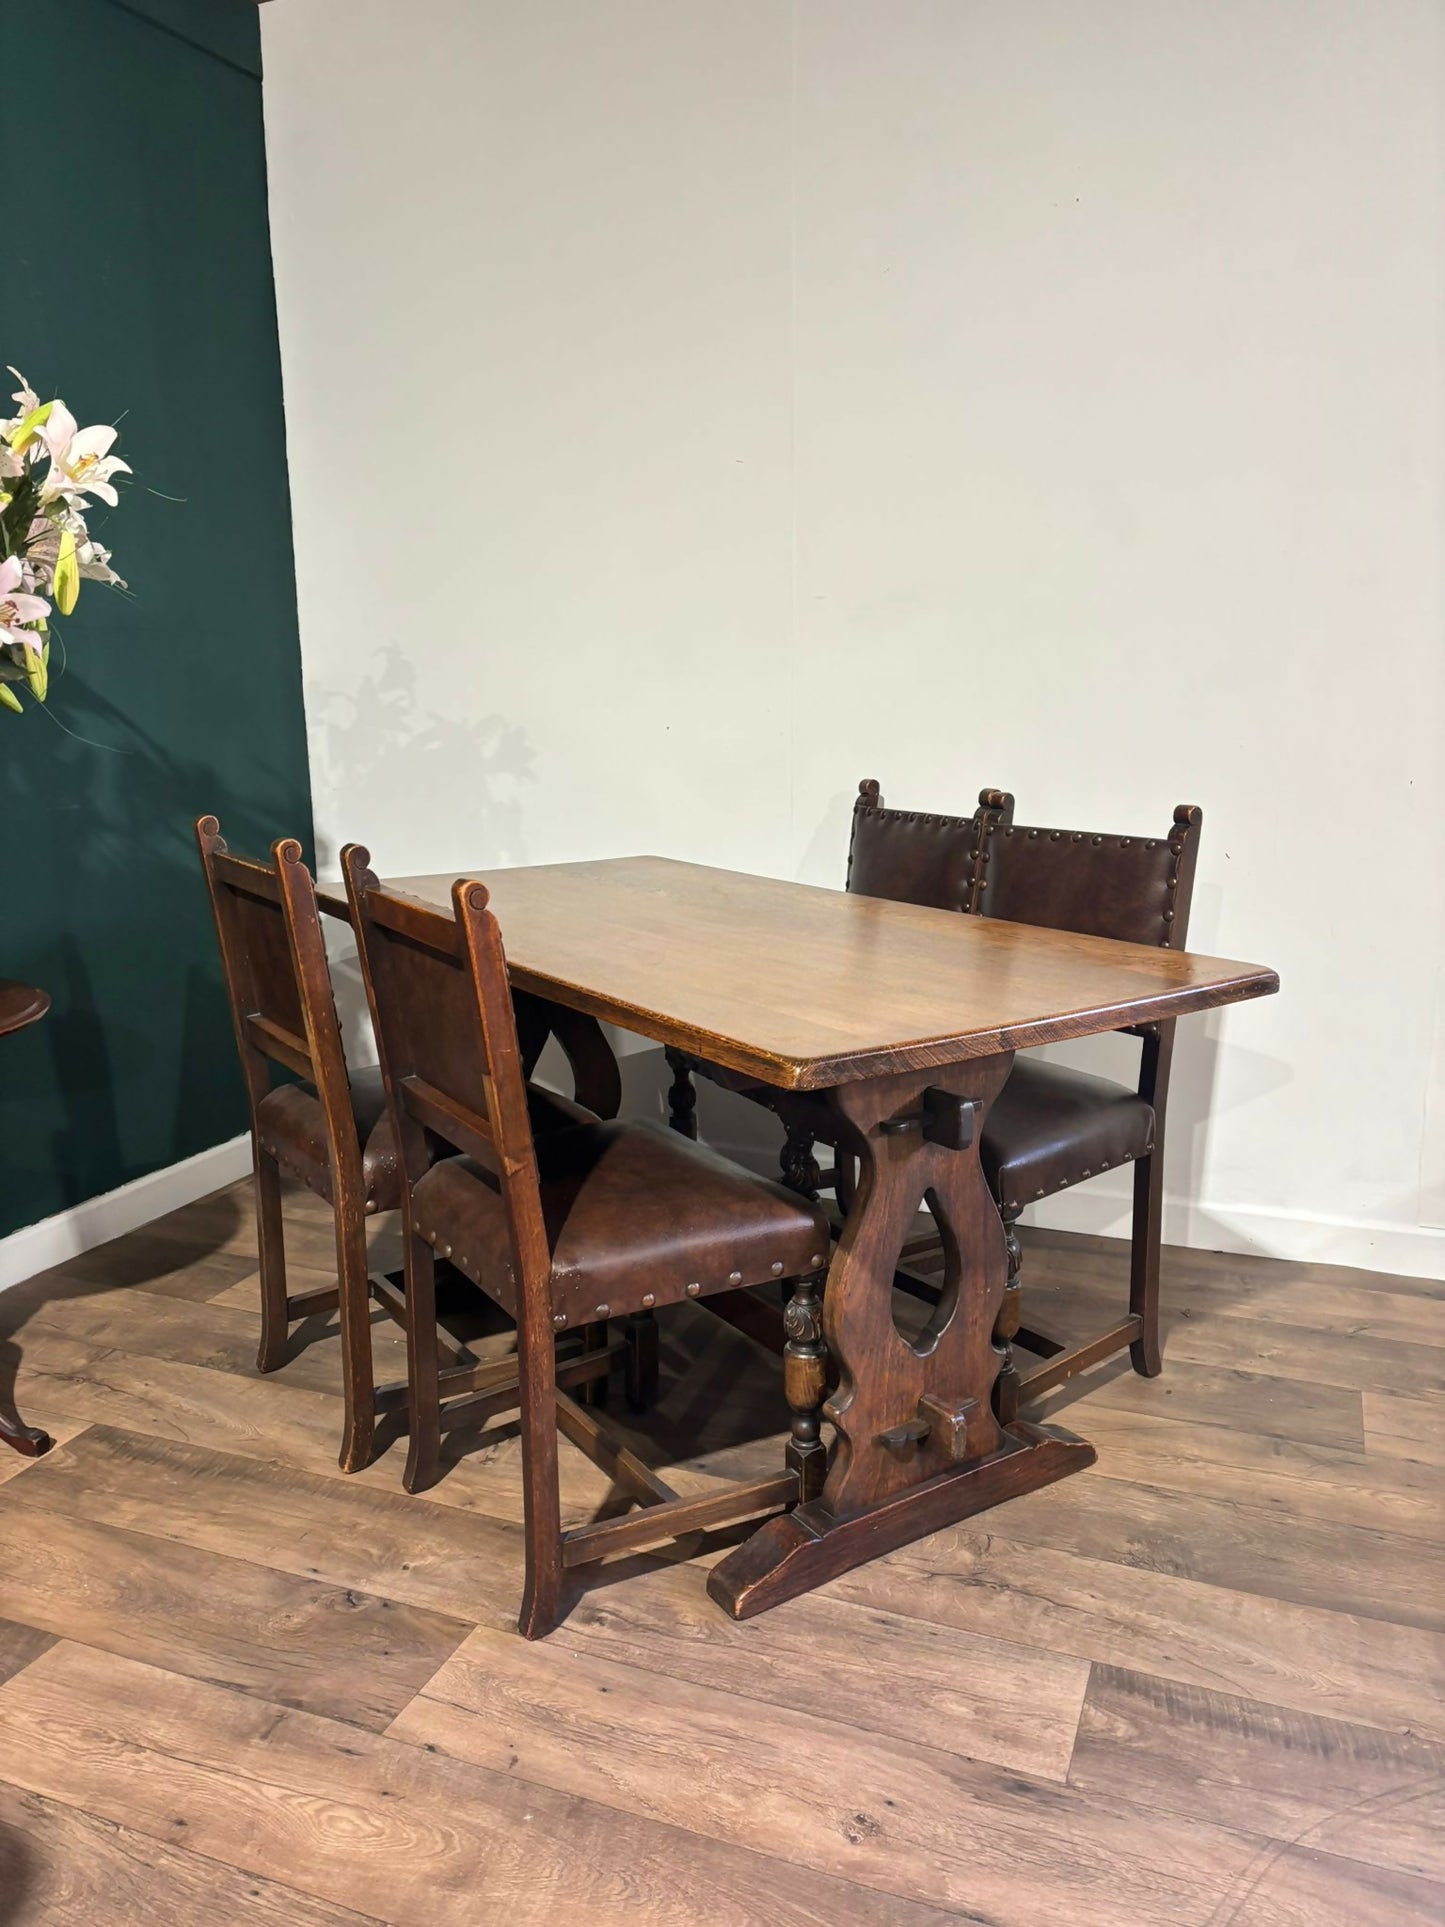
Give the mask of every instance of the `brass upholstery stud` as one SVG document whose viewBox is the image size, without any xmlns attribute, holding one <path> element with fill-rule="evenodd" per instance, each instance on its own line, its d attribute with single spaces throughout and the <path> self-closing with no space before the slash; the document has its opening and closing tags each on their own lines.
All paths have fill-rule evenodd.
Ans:
<svg viewBox="0 0 1445 1927">
<path fill-rule="evenodd" d="M 560 1329 L 566 1326 L 567 1322 L 567 1314 L 560 1312 L 554 1313 L 552 1322 L 555 1327 Z"/>
<path fill-rule="evenodd" d="M 596 1305 L 595 1312 L 596 1319 L 605 1320 L 610 1316 L 610 1305 L 606 1303 Z"/>
<path fill-rule="evenodd" d="M 686 1287 L 686 1291 L 687 1295 L 695 1297 L 700 1294 L 701 1287 L 699 1282 L 691 1282 Z"/>
<path fill-rule="evenodd" d="M 730 1285 L 737 1286 L 741 1284 L 743 1275 L 741 1271 L 735 1270 L 728 1274 L 728 1281 Z"/>
<path fill-rule="evenodd" d="M 810 1265 L 815 1268 L 820 1267 L 823 1262 L 822 1254 L 814 1254 L 810 1260 Z"/>
<path fill-rule="evenodd" d="M 651 1309 L 655 1304 L 655 1294 L 650 1292 L 643 1295 L 641 1302 L 643 1308 Z"/>
<path fill-rule="evenodd" d="M 772 1275 L 776 1277 L 781 1276 L 784 1268 L 781 1261 L 774 1261 L 770 1267 Z"/>
</svg>

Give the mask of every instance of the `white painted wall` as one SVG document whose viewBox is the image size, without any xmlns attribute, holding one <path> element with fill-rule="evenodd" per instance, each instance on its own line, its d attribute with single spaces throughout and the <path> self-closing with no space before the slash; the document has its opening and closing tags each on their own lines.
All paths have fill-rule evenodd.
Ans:
<svg viewBox="0 0 1445 1927">
<path fill-rule="evenodd" d="M 1181 1027 L 1170 1155 L 1170 1237 L 1428 1273 L 1445 1271 L 1445 1149 L 1441 949 L 1445 928 L 1445 409 L 1445 117 L 1439 0 L 506 0 L 285 0 L 263 12 L 272 207 L 318 827 L 324 851 L 357 834 L 392 872 L 655 851 L 816 881 L 841 881 L 855 779 L 877 774 L 895 802 L 965 810 L 984 781 L 1014 788 L 1025 820 L 1150 832 L 1182 798 L 1206 809 L 1192 947 L 1276 965 L 1281 997 Z M 1053 1206 L 1054 1221 L 1117 1229 L 1120 1197 L 1091 1184 Z M 1111 1038 L 1082 1051 L 1094 1063 L 1127 1050 Z"/>
</svg>

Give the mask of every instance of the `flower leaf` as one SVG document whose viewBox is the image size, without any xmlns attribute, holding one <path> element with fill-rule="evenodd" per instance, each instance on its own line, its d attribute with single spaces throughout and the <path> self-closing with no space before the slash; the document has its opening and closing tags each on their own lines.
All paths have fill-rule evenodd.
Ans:
<svg viewBox="0 0 1445 1927">
<path fill-rule="evenodd" d="M 41 405 L 22 418 L 10 432 L 6 439 L 14 454 L 22 453 L 38 436 L 40 430 L 49 419 L 55 402 L 50 402 Z"/>
<path fill-rule="evenodd" d="M 63 616 L 71 614 L 77 602 L 80 584 L 75 535 L 67 528 L 61 531 L 52 589 L 56 607 Z"/>
</svg>

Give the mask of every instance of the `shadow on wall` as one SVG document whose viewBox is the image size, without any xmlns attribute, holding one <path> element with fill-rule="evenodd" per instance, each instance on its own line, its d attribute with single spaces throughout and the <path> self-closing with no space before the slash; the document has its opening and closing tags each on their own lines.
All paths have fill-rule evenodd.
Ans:
<svg viewBox="0 0 1445 1927">
<path fill-rule="evenodd" d="M 535 755 L 525 730 L 495 715 L 475 719 L 443 715 L 419 706 L 417 666 L 393 643 L 379 653 L 372 670 L 354 690 L 311 690 L 307 702 L 317 812 L 317 874 L 339 876 L 341 847 L 352 839 L 367 846 L 380 876 L 444 870 L 454 863 L 517 865 L 527 862 L 522 788 L 535 780 Z M 348 927 L 328 918 L 326 935 L 336 1004 L 349 1063 L 356 1069 L 375 1063 L 376 1055 L 353 937 Z M 460 807 L 449 785 L 461 781 L 465 793 Z M 334 837 L 325 826 L 340 817 Z"/>
<path fill-rule="evenodd" d="M 375 666 L 354 690 L 309 690 L 307 704 L 315 794 L 322 800 L 321 818 L 341 812 L 346 818 L 336 841 L 318 831 L 318 864 L 334 872 L 342 844 L 353 839 L 368 843 L 381 875 L 398 872 L 385 847 L 389 834 L 411 854 L 402 859 L 405 868 L 425 864 L 428 835 L 436 835 L 434 868 L 447 868 L 446 849 L 472 845 L 470 860 L 505 866 L 527 863 L 522 788 L 536 780 L 535 754 L 525 729 L 498 716 L 445 715 L 419 707 L 416 664 L 394 642 L 379 653 Z M 465 802 L 459 823 L 455 795 L 444 784 L 463 785 Z"/>
<path fill-rule="evenodd" d="M 55 733 L 0 761 L 0 795 L 10 824 L 25 827 L 7 856 L 7 891 L 27 912 L 10 926 L 0 970 L 47 989 L 53 1008 L 34 1029 L 6 1042 L 0 1057 L 0 1127 L 5 1133 L 3 1230 L 27 1224 L 205 1149 L 244 1129 L 245 1113 L 229 1019 L 190 825 L 196 813 L 214 808 L 240 848 L 266 842 L 284 826 L 265 820 L 279 789 L 260 750 L 251 769 L 228 780 L 211 760 L 178 754 L 71 670 L 63 684 L 71 739 L 42 714 L 7 720 L 12 728 Z"/>
</svg>

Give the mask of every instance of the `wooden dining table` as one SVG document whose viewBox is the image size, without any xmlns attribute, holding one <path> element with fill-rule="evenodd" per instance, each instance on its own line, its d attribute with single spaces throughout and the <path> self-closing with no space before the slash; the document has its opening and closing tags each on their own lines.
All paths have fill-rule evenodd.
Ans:
<svg viewBox="0 0 1445 1927">
<path fill-rule="evenodd" d="M 825 1344 L 837 1378 L 824 1410 L 835 1435 L 811 1495 L 760 1527 L 710 1571 L 707 1590 L 733 1617 L 749 1617 L 887 1551 L 1090 1465 L 1094 1448 L 1055 1426 L 997 1420 L 990 1394 L 1002 1360 L 992 1338 L 1007 1279 L 1004 1230 L 978 1158 L 983 1123 L 1018 1050 L 1179 1017 L 1276 992 L 1278 976 L 1261 966 L 938 910 L 651 856 L 470 872 L 488 884 L 514 988 L 720 1066 L 767 1088 L 778 1114 L 857 1160 L 858 1175 L 829 1268 L 818 1334 L 805 1304 L 787 1325 L 791 1347 Z M 921 1205 L 931 1209 L 949 1257 L 942 1296 L 922 1332 L 906 1338 L 894 1323 L 892 1285 Z M 448 911 L 455 873 L 387 878 L 386 887 Z M 321 887 L 322 907 L 346 915 L 339 887 Z"/>
</svg>

